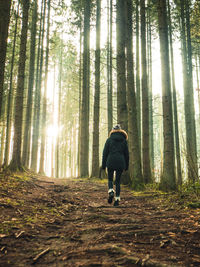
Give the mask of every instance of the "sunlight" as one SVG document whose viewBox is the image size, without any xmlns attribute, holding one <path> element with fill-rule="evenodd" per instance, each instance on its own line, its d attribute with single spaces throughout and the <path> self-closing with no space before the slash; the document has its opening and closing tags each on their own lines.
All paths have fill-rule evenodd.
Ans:
<svg viewBox="0 0 200 267">
<path fill-rule="evenodd" d="M 53 125 L 49 125 L 47 128 L 46 132 L 48 137 L 53 138 L 57 138 L 59 130 L 57 127 L 58 126 Z"/>
</svg>

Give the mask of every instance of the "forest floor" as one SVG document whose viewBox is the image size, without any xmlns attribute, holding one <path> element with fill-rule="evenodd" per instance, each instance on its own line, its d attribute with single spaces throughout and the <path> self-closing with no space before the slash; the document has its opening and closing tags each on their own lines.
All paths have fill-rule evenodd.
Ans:
<svg viewBox="0 0 200 267">
<path fill-rule="evenodd" d="M 0 174 L 0 267 L 13 266 L 93 266 L 196 266 L 200 266 L 200 209 L 184 208 L 182 197 L 172 194 L 164 194 L 154 191 L 147 191 L 139 193 L 133 192 L 126 187 L 122 187 L 120 207 L 115 207 L 107 203 L 107 184 L 96 180 L 82 179 L 57 179 L 42 177 L 36 177 L 30 174 L 27 178 L 20 174 L 10 175 Z"/>
</svg>

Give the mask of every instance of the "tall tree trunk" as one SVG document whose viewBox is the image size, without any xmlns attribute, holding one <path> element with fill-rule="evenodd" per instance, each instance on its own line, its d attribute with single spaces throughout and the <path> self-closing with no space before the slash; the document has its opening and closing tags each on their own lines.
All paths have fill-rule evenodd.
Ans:
<svg viewBox="0 0 200 267">
<path fill-rule="evenodd" d="M 145 0 L 140 0 L 140 4 L 141 26 L 141 55 L 142 77 L 142 139 L 143 161 L 143 169 L 144 183 L 148 183 L 152 181 L 150 163 L 150 158 L 149 137 L 149 97 L 148 93 L 147 76 L 147 70 L 146 49 L 146 23 L 145 4 Z"/>
<path fill-rule="evenodd" d="M 101 31 L 100 27 L 101 17 L 101 0 L 97 0 L 96 3 L 97 7 L 96 14 L 96 40 L 95 61 L 95 87 L 94 104 L 94 108 L 93 129 L 93 135 L 92 164 L 92 171 L 91 176 L 94 177 L 98 177 L 99 173 L 99 127 L 100 107 L 100 35 Z"/>
<path fill-rule="evenodd" d="M 29 167 L 30 153 L 31 130 L 32 114 L 33 104 L 32 106 L 33 98 L 33 91 L 34 81 L 35 75 L 34 77 L 35 71 L 35 53 L 36 41 L 37 21 L 37 10 L 38 6 L 37 4 L 37 0 L 35 0 L 34 4 L 34 8 L 32 12 L 32 24 L 31 31 L 30 52 L 29 73 L 28 89 L 28 93 L 27 106 L 24 131 L 23 153 L 22 161 L 24 166 Z"/>
<path fill-rule="evenodd" d="M 185 120 L 186 130 L 186 143 L 187 155 L 188 173 L 188 177 L 191 182 L 197 181 L 198 177 L 197 157 L 196 146 L 196 132 L 194 110 L 193 87 L 192 76 L 191 53 L 191 45 L 190 34 L 191 33 L 187 32 L 187 39 L 189 39 L 186 45 L 186 37 L 185 26 L 189 27 L 189 23 L 187 18 L 187 26 L 185 20 L 185 0 L 181 0 L 181 31 L 182 49 L 182 53 L 183 75 L 184 97 Z"/>
<path fill-rule="evenodd" d="M 78 167 L 78 177 L 80 177 L 80 152 L 81 136 L 81 126 L 80 128 L 81 122 L 81 113 L 82 99 L 81 101 L 82 93 L 82 89 L 81 91 L 82 85 L 82 19 L 81 17 L 80 30 L 79 49 L 80 50 L 79 59 L 79 119 L 78 136 L 78 153 L 77 157 Z"/>
<path fill-rule="evenodd" d="M 56 172 L 55 171 L 56 167 L 55 160 L 55 153 L 56 155 L 54 139 L 52 138 L 51 155 L 51 177 L 54 177 Z M 56 64 L 54 61 L 54 76 L 53 93 L 53 100 L 52 107 L 53 105 L 52 110 L 52 125 L 54 128 L 55 122 L 54 123 L 55 118 L 54 120 L 55 104 L 55 96 L 56 80 Z"/>
<path fill-rule="evenodd" d="M 1 120 L 2 111 L 3 97 L 4 75 L 5 65 L 6 55 L 7 43 L 8 31 L 10 19 L 10 14 L 11 0 L 1 0 L 0 3 L 0 118 Z"/>
<path fill-rule="evenodd" d="M 136 0 L 136 96 L 137 114 L 138 134 L 139 136 L 139 148 L 141 152 L 141 94 L 140 77 L 140 56 L 139 39 L 139 0 Z"/>
<path fill-rule="evenodd" d="M 125 4 L 124 0 L 117 0 L 116 4 L 117 9 L 116 20 L 117 45 L 117 120 L 120 125 L 127 131 L 128 127 L 127 114 L 126 93 L 126 80 L 125 59 L 125 40 L 124 36 L 125 22 Z"/>
<path fill-rule="evenodd" d="M 13 156 L 9 167 L 14 171 L 23 169 L 22 168 L 21 155 L 22 133 L 22 128 L 23 108 L 23 104 L 24 82 L 25 69 L 26 57 L 26 48 L 27 40 L 28 22 L 29 0 L 23 0 L 23 12 L 22 25 L 21 38 L 20 49 L 19 60 L 18 75 L 17 90 L 16 94 L 15 111 L 14 132 Z"/>
<path fill-rule="evenodd" d="M 133 45 L 132 38 L 133 40 L 132 31 L 132 12 L 133 8 L 132 4 L 132 0 L 126 0 L 126 7 L 127 29 L 127 43 L 126 41 L 127 49 L 127 93 L 128 115 L 128 125 L 129 141 L 130 167 L 129 169 L 132 180 L 132 185 L 134 189 L 138 189 L 142 187 L 143 181 L 141 162 L 141 154 L 139 144 L 139 138 L 137 126 L 137 119 L 136 98 L 134 84 L 133 61 Z"/>
<path fill-rule="evenodd" d="M 186 14 L 186 19 L 187 39 L 187 48 L 188 68 L 188 87 L 190 91 L 190 101 L 191 115 L 192 133 L 191 131 L 192 137 L 192 141 L 190 145 L 192 146 L 191 157 L 191 166 L 189 169 L 188 178 L 189 176 L 190 181 L 194 182 L 199 180 L 198 173 L 197 154 L 196 132 L 195 112 L 194 103 L 193 81 L 193 74 L 192 51 L 191 38 L 190 27 L 191 29 L 190 22 L 190 7 L 189 0 L 185 0 Z"/>
<path fill-rule="evenodd" d="M 7 166 L 8 166 L 10 156 L 10 152 L 11 134 L 11 130 L 13 111 L 14 99 L 13 80 L 13 72 L 15 57 L 16 40 L 17 36 L 18 19 L 19 13 L 19 2 L 18 4 L 17 11 L 15 21 L 15 27 L 13 44 L 12 55 L 10 70 L 10 74 L 9 89 L 8 97 L 7 114 L 7 118 L 6 137 L 5 152 L 4 165 Z"/>
<path fill-rule="evenodd" d="M 44 49 L 43 51 L 44 41 L 45 24 L 46 4 L 46 0 L 45 0 L 41 2 L 41 18 L 40 22 L 42 25 L 40 24 L 40 32 L 41 36 L 39 36 L 38 50 L 37 61 L 36 82 L 35 94 L 34 113 L 33 126 L 32 143 L 31 164 L 31 169 L 37 172 L 38 158 L 38 145 L 40 122 L 40 117 L 41 87 L 42 83 L 43 63 L 43 57 Z M 42 10 L 42 6 L 43 8 L 43 13 Z"/>
<path fill-rule="evenodd" d="M 63 51 L 63 43 L 61 43 L 60 46 L 60 50 L 59 67 L 59 88 L 58 105 L 58 133 L 56 143 L 56 177 L 59 178 L 61 173 L 60 169 L 61 165 L 61 160 L 60 145 L 60 141 L 61 137 L 60 134 L 61 116 L 61 110 L 62 112 L 61 105 L 62 87 L 62 73 L 63 63 L 62 59 Z"/>
<path fill-rule="evenodd" d="M 161 62 L 162 84 L 162 95 L 163 117 L 163 121 L 164 143 L 164 155 L 163 172 L 161 176 L 161 181 L 160 185 L 161 189 L 166 190 L 174 190 L 176 187 L 175 166 L 174 161 L 174 148 L 173 129 L 173 125 L 172 104 L 171 95 L 170 72 L 169 58 L 168 37 L 167 12 L 166 9 L 166 0 L 158 0 L 158 14 L 159 32 L 160 46 Z"/>
<path fill-rule="evenodd" d="M 47 87 L 48 73 L 49 55 L 49 39 L 50 21 L 50 16 L 51 0 L 48 0 L 48 12 L 47 25 L 46 44 L 46 56 L 45 69 L 44 88 L 43 104 L 42 123 L 42 129 L 41 136 L 42 134 L 41 143 L 40 162 L 39 172 L 42 174 L 44 174 L 45 173 L 44 168 L 44 158 L 45 154 L 46 130 L 46 122 L 47 104 Z"/>
<path fill-rule="evenodd" d="M 147 35 L 148 63 L 148 79 L 149 97 L 149 133 L 150 137 L 149 139 L 150 145 L 149 143 L 150 153 L 150 164 L 151 170 L 152 180 L 154 179 L 153 174 L 154 176 L 154 141 L 153 122 L 153 106 L 152 87 L 152 36 L 151 15 L 150 10 L 151 12 L 150 0 L 148 0 L 148 5 L 147 14 L 148 18 L 147 29 Z"/>
<path fill-rule="evenodd" d="M 108 0 L 107 1 L 107 105 L 108 123 L 108 134 L 112 128 L 112 116 L 113 118 L 112 112 L 113 114 L 112 107 L 112 93 L 111 82 L 112 84 L 111 78 L 112 80 L 111 74 L 112 68 L 111 70 L 110 64 L 112 63 L 111 58 L 111 44 L 112 28 L 110 24 L 110 23 L 112 24 L 111 12 L 112 10 L 112 1 Z"/>
<path fill-rule="evenodd" d="M 80 156 L 80 176 L 83 177 L 88 176 L 89 172 L 89 139 L 89 94 L 90 90 L 89 89 L 89 80 L 90 58 L 90 7 L 90 0 L 86 0 L 85 2 L 84 11 L 84 25 L 83 56 L 83 76 L 82 99 L 81 120 L 81 135 Z"/>
<path fill-rule="evenodd" d="M 177 174 L 177 183 L 178 185 L 182 185 L 182 179 L 181 162 L 180 153 L 179 134 L 178 120 L 177 107 L 177 103 L 176 88 L 175 81 L 174 62 L 173 44 L 172 37 L 172 33 L 171 18 L 170 5 L 169 0 L 167 1 L 168 7 L 168 13 L 169 37 L 170 51 L 171 73 L 172 83 L 173 109 L 174 126 L 175 136 L 175 140 L 176 156 Z"/>
<path fill-rule="evenodd" d="M 113 2 L 114 1 L 110 0 L 110 22 L 109 24 L 110 28 L 109 33 L 110 31 L 109 51 L 109 94 L 108 99 L 109 109 L 108 124 L 108 128 L 111 129 L 113 124 L 113 89 L 113 65 L 112 61 L 113 53 L 112 43 L 113 35 L 113 29 L 112 25 L 113 23 L 112 19 L 113 15 Z"/>
</svg>

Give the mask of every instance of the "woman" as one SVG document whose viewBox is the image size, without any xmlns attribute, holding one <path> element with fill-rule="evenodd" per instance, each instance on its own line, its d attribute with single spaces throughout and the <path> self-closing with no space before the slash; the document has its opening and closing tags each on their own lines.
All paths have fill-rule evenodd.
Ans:
<svg viewBox="0 0 200 267">
<path fill-rule="evenodd" d="M 123 170 L 128 170 L 129 160 L 129 155 L 127 141 L 128 137 L 127 133 L 123 130 L 121 128 L 119 124 L 115 126 L 114 126 L 109 135 L 109 137 L 106 142 L 104 147 L 103 154 L 102 165 L 102 169 L 105 169 L 107 166 L 108 176 L 108 188 L 109 186 L 108 195 L 109 193 L 108 199 L 108 203 L 112 203 L 114 197 L 113 180 L 113 175 L 115 170 L 116 172 L 116 195 L 115 199 L 114 206 L 118 206 L 119 205 L 120 197 L 120 180 Z"/>
</svg>

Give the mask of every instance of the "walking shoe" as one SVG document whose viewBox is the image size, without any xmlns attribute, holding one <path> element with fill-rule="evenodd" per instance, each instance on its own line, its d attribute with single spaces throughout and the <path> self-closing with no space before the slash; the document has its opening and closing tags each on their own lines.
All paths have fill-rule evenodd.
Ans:
<svg viewBox="0 0 200 267">
<path fill-rule="evenodd" d="M 115 200 L 114 205 L 115 206 L 119 206 L 119 200 Z"/>
<path fill-rule="evenodd" d="M 112 203 L 114 196 L 114 191 L 110 191 L 109 193 L 108 202 L 110 205 Z"/>
</svg>

